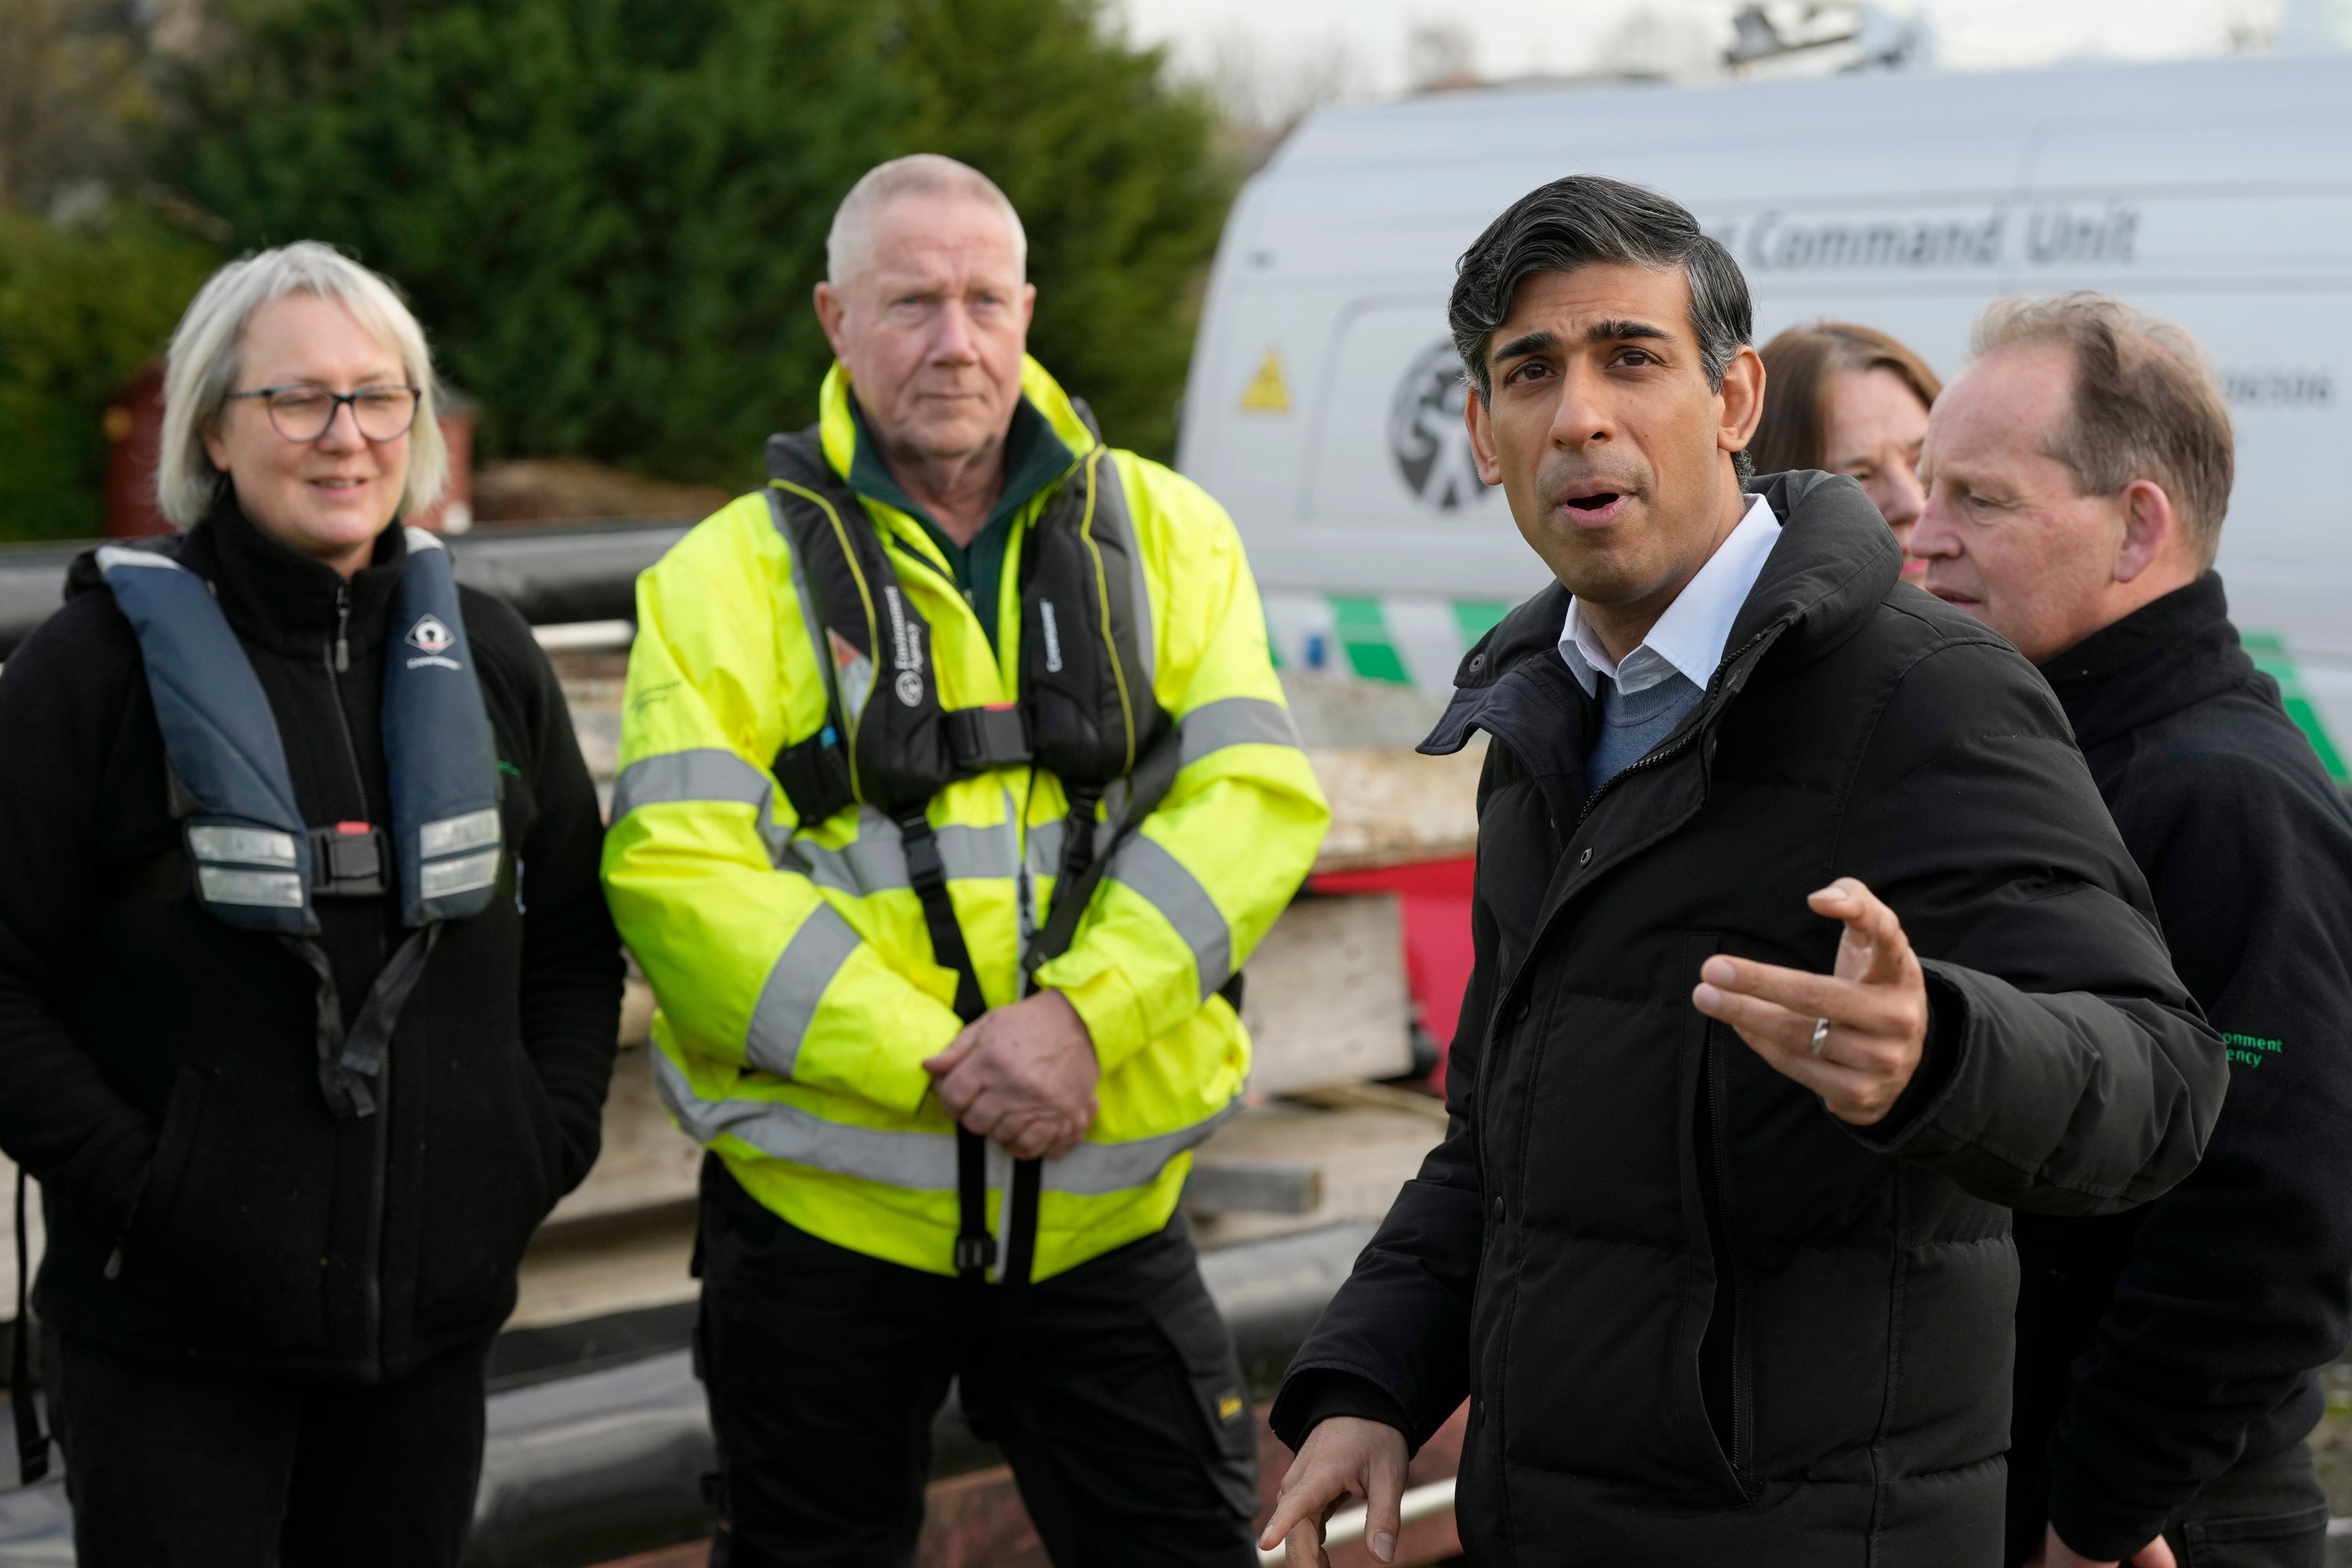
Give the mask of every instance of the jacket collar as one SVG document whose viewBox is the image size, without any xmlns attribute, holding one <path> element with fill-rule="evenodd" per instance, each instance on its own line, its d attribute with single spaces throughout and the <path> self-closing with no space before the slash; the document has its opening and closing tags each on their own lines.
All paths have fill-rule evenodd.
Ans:
<svg viewBox="0 0 2352 1568">
<path fill-rule="evenodd" d="M 2102 743 L 2206 700 L 2249 679 L 2255 668 L 2230 619 L 2222 579 L 2210 570 L 2200 578 L 2139 608 L 2052 658 L 2041 667 L 2085 749 Z"/>
<path fill-rule="evenodd" d="M 293 553 L 258 531 L 226 489 L 211 511 L 188 531 L 151 539 L 117 542 L 166 555 L 205 580 L 226 619 L 242 640 L 275 653 L 316 658 L 339 628 L 338 588 L 344 581 L 330 567 Z M 371 652 L 384 640 L 386 616 L 408 553 L 405 531 L 397 518 L 377 536 L 371 563 L 350 578 L 349 619 L 343 628 L 353 656 Z M 65 597 L 69 600 L 104 587 L 94 548 L 77 556 L 68 567 Z"/>
<path fill-rule="evenodd" d="M 1018 400 L 1003 446 L 1003 487 L 981 531 L 1003 529 L 1032 498 L 1061 479 L 1070 469 L 1075 455 L 1025 395 Z M 919 524 L 941 552 L 952 560 L 967 549 L 951 542 L 928 511 L 906 495 L 882 457 L 866 414 L 854 394 L 847 399 L 855 430 L 854 456 L 845 478 L 855 493 L 903 512 Z"/>
<path fill-rule="evenodd" d="M 1780 535 L 1735 619 L 1722 662 L 1685 727 L 1706 722 L 1741 688 L 1769 651 L 1774 658 L 1808 662 L 1841 644 L 1900 583 L 1901 553 L 1881 516 L 1860 486 L 1849 478 L 1813 471 L 1794 471 L 1762 479 L 1756 487 L 1781 523 Z M 1516 676 L 1550 685 L 1542 661 L 1559 664 L 1557 647 L 1568 611 L 1570 593 L 1555 582 L 1511 611 L 1465 658 L 1457 673 L 1455 696 L 1420 750 L 1434 755 L 1458 752 L 1476 728 L 1504 735 L 1497 721 L 1522 715 L 1524 701 L 1502 694 Z M 1559 744 L 1523 733 L 1505 735 L 1517 750 L 1550 751 Z"/>
<path fill-rule="evenodd" d="M 330 566 L 297 554 L 261 532 L 226 492 L 223 500 L 191 531 L 183 562 L 209 579 L 225 616 L 243 640 L 284 655 L 314 656 L 336 635 L 341 619 L 339 598 L 346 581 Z M 383 641 L 386 616 L 406 555 L 406 535 L 396 519 L 377 536 L 372 561 L 349 579 L 345 631 L 352 656 L 370 651 Z"/>
<path fill-rule="evenodd" d="M 1043 418 L 1046 429 L 1067 453 L 1071 464 L 1100 445 L 1088 416 L 1034 357 L 1024 355 L 1021 397 Z M 859 444 L 858 423 L 852 411 L 853 388 L 847 369 L 836 362 L 828 371 L 819 388 L 819 436 L 826 461 L 845 482 L 852 479 Z"/>
</svg>

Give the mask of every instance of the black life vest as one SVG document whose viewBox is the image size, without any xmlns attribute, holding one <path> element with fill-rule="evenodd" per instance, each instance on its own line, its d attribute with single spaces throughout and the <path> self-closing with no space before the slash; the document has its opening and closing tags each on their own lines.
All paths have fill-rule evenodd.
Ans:
<svg viewBox="0 0 2352 1568">
<path fill-rule="evenodd" d="M 408 528 L 406 559 L 394 593 L 386 643 L 383 721 L 393 824 L 308 825 L 298 804 L 275 719 L 250 662 L 205 581 L 176 561 L 173 542 L 158 549 L 104 546 L 96 552 L 102 578 L 135 632 L 167 759 L 173 813 L 180 821 L 192 891 L 210 913 L 234 927 L 278 935 L 315 973 L 320 1089 L 339 1117 L 372 1115 L 389 1034 L 446 922 L 485 910 L 501 882 L 502 847 L 496 747 L 473 664 L 448 554 L 434 534 Z M 395 886 L 410 936 L 387 963 L 348 1032 L 329 961 L 318 942 L 317 898 L 378 897 Z"/>
<path fill-rule="evenodd" d="M 787 742 L 772 768 L 802 823 L 813 825 L 857 802 L 872 805 L 896 822 L 938 963 L 958 975 L 955 1011 L 969 1024 L 985 1009 L 978 980 L 947 891 L 945 868 L 927 817 L 929 800 L 952 781 L 1007 766 L 1043 765 L 1060 780 L 1070 807 L 1052 909 L 1023 955 L 1024 978 L 1066 947 L 1110 856 L 1097 854 L 1097 807 L 1123 782 L 1108 835 L 1113 846 L 1164 796 L 1180 760 L 1177 727 L 1153 697 L 1154 648 L 1140 552 L 1117 468 L 1098 438 L 1043 508 L 1023 545 L 1019 583 L 1022 625 L 1018 695 L 1012 704 L 950 709 L 941 705 L 928 624 L 912 605 L 871 518 L 825 458 L 816 426 L 768 441 L 769 503 L 792 554 L 817 664 L 828 684 L 827 715 L 815 732 Z M 953 1262 L 961 1277 L 976 1286 L 997 1259 L 984 1220 L 984 1139 L 959 1128 L 960 1227 Z M 1003 1281 L 1025 1287 L 1034 1249 L 1040 1175 L 1038 1161 L 1015 1161 Z"/>
<path fill-rule="evenodd" d="M 808 596 L 814 650 L 830 685 L 827 722 L 779 752 L 774 771 L 803 822 L 814 824 L 856 801 L 872 805 L 895 819 L 919 809 L 951 781 L 993 769 L 1036 763 L 1053 772 L 1089 815 L 1108 787 L 1131 772 L 1171 722 L 1152 694 L 1153 651 L 1140 558 L 1120 482 L 1107 448 L 1095 445 L 1045 506 L 1023 547 L 1020 586 L 1022 626 L 1019 696 L 1009 705 L 944 709 L 929 659 L 930 628 L 905 593 L 881 539 L 850 489 L 831 468 L 814 428 L 768 442 L 769 496 Z"/>
</svg>

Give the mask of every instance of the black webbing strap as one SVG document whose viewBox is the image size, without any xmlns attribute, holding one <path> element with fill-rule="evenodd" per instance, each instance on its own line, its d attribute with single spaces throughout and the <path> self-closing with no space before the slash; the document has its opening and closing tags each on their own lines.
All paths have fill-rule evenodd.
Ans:
<svg viewBox="0 0 2352 1568">
<path fill-rule="evenodd" d="M 439 936 L 442 923 L 437 921 L 415 931 L 384 964 L 350 1029 L 344 1027 L 338 988 L 326 953 L 315 941 L 284 936 L 279 941 L 312 969 L 315 984 L 317 1072 L 322 1093 L 338 1119 L 360 1119 L 374 1114 L 385 1052 L 399 1015 L 420 979 Z"/>
<path fill-rule="evenodd" d="M 1103 793 L 1099 788 L 1074 785 L 1068 787 L 1068 805 L 1061 859 L 1056 875 L 1056 909 L 1063 901 L 1061 889 L 1072 888 L 1084 881 L 1094 859 L 1094 848 L 1097 833 L 1096 812 Z M 1093 883 L 1087 884 L 1090 895 Z"/>
<path fill-rule="evenodd" d="M 1033 759 L 1026 718 L 1018 705 L 1007 703 L 944 710 L 941 716 L 952 763 L 959 777 L 1028 764 Z"/>
<path fill-rule="evenodd" d="M 1091 853 L 1097 831 L 1093 820 L 1094 802 L 1089 800 L 1081 814 L 1073 791 L 1073 809 L 1066 829 L 1063 861 L 1047 918 L 1033 935 L 1022 959 L 1024 983 L 1045 963 L 1067 950 L 1078 924 L 1113 857 L 1109 851 L 1097 858 Z M 1115 850 L 1164 799 L 1181 765 L 1181 737 L 1177 726 L 1170 724 L 1146 752 L 1128 779 L 1128 798 L 1112 823 L 1108 837 L 1111 850 Z"/>
<path fill-rule="evenodd" d="M 956 974 L 955 1013 L 967 1026 L 981 1017 L 986 1005 L 949 894 L 944 863 L 924 807 L 917 805 L 897 819 L 910 881 L 921 905 L 936 963 Z M 984 1285 L 988 1269 L 996 1261 L 996 1244 L 985 1223 L 986 1139 L 960 1126 L 956 1131 L 960 1220 L 952 1260 L 958 1275 L 968 1286 Z"/>
<path fill-rule="evenodd" d="M 1034 1266 L 1042 1181 L 1042 1161 L 1029 1158 L 1013 1162 L 1011 1189 L 1007 1195 L 1006 1256 L 1000 1278 L 1003 1293 L 1003 1306 L 1008 1312 L 1017 1307 L 1029 1284 Z"/>
<path fill-rule="evenodd" d="M 26 1173 L 18 1167 L 15 1199 L 16 1258 L 18 1277 L 11 1352 L 10 1393 L 21 1483 L 28 1486 L 48 1473 L 49 1443 L 37 1405 L 32 1349 L 33 1329 L 29 1308 L 29 1252 L 26 1233 Z"/>
</svg>

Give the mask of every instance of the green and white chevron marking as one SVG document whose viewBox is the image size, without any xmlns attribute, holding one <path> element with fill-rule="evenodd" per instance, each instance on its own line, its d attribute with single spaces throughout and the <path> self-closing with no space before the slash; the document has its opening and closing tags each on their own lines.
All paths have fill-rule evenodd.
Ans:
<svg viewBox="0 0 2352 1568">
<path fill-rule="evenodd" d="M 2343 753 L 2335 743 L 2322 712 L 2322 704 L 2306 684 L 2303 670 L 2291 656 L 2283 637 L 2268 633 L 2243 632 L 2241 641 L 2257 667 L 2278 684 L 2286 711 L 2306 735 L 2330 776 L 2341 785 L 2352 782 Z M 2342 686 L 2341 680 L 2326 684 Z"/>
<path fill-rule="evenodd" d="M 1509 602 L 1402 595 L 1356 595 L 1274 591 L 1266 592 L 1265 605 L 1275 660 L 1278 668 L 1413 686 L 1440 693 L 1451 690 L 1459 662 L 1471 646 L 1511 608 Z"/>
<path fill-rule="evenodd" d="M 1450 691 L 1461 659 L 1472 645 L 1512 607 L 1507 602 L 1403 595 L 1357 595 L 1269 590 L 1264 599 L 1275 662 L 1281 668 L 1412 686 L 1436 692 Z M 2242 642 L 2258 667 L 2278 682 L 2286 710 L 2306 735 L 2329 774 L 2340 784 L 2352 784 L 2352 770 L 2332 735 L 2326 713 L 2342 721 L 2352 693 L 2352 681 L 2315 679 L 2291 656 L 2284 639 L 2272 633 L 2246 632 Z M 2314 678 L 2336 673 L 2332 668 L 2309 671 Z M 2330 688 L 2326 694 L 2314 691 L 2314 685 Z"/>
</svg>

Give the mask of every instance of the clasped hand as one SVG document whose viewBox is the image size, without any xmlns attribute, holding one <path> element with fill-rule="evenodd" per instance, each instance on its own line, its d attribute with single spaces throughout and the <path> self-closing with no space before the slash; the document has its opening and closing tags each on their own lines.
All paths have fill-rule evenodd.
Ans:
<svg viewBox="0 0 2352 1568">
<path fill-rule="evenodd" d="M 1825 975 L 1721 955 L 1706 960 L 1692 998 L 1698 1011 L 1727 1024 L 1774 1069 L 1817 1093 L 1832 1114 L 1851 1125 L 1870 1126 L 1884 1119 L 1918 1070 L 1930 1016 L 1923 971 L 1894 912 L 1856 879 L 1842 878 L 1807 900 L 1815 913 L 1845 922 L 1832 974 Z M 1829 1026 L 1819 1042 L 1813 1037 L 1822 1019 Z"/>
<path fill-rule="evenodd" d="M 1058 1158 L 1081 1142 L 1097 1110 L 1095 1090 L 1101 1072 L 1087 1028 L 1061 992 L 1046 988 L 1018 1003 L 991 1010 L 961 1031 L 945 1050 L 922 1063 L 942 1106 L 963 1128 L 1001 1143 L 1015 1159 Z"/>
</svg>

